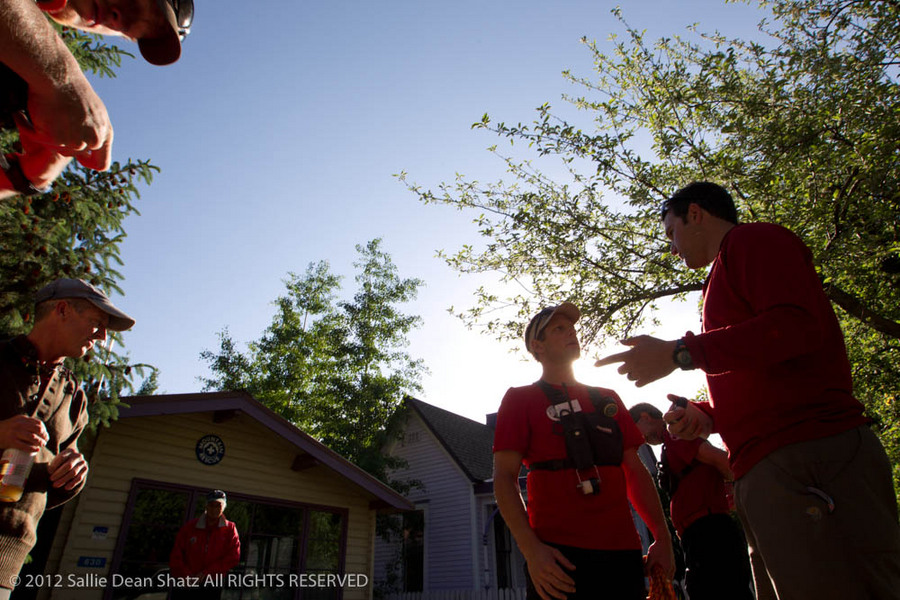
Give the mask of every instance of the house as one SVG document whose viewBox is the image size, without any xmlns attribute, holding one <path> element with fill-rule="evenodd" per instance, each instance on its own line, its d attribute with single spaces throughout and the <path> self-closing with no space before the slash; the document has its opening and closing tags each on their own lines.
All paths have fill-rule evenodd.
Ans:
<svg viewBox="0 0 900 600">
<path fill-rule="evenodd" d="M 55 536 L 40 535 L 54 542 L 35 567 L 39 573 L 61 576 L 40 590 L 40 597 L 102 599 L 166 597 L 157 582 L 163 582 L 174 537 L 182 524 L 202 512 L 209 489 L 223 489 L 229 498 L 225 516 L 236 523 L 241 539 L 241 563 L 233 573 L 237 589 L 227 590 L 224 599 L 284 598 L 365 600 L 373 594 L 376 513 L 413 509 L 405 498 L 287 422 L 244 392 L 211 393 L 123 398 L 128 405 L 109 429 L 101 429 L 89 451 L 91 470 L 84 491 L 61 511 Z"/>
<path fill-rule="evenodd" d="M 407 467 L 393 473 L 394 478 L 411 480 L 418 484 L 406 496 L 416 507 L 415 512 L 395 517 L 403 529 L 399 538 L 388 541 L 380 538 L 376 541 L 375 562 L 375 583 L 387 593 L 427 591 L 478 591 L 509 588 L 524 588 L 524 562 L 497 510 L 493 496 L 492 473 L 493 428 L 413 398 L 407 398 L 404 403 L 406 421 L 401 438 L 386 449 L 387 454 L 406 460 Z"/>
<path fill-rule="evenodd" d="M 497 414 L 487 415 L 488 424 L 480 423 L 413 398 L 404 400 L 405 424 L 401 437 L 385 450 L 388 455 L 404 459 L 408 466 L 393 473 L 393 478 L 410 480 L 416 484 L 406 496 L 415 506 L 415 512 L 394 516 L 398 533 L 389 539 L 377 538 L 375 550 L 375 568 L 376 588 L 385 595 L 419 592 L 457 592 L 456 596 L 468 598 L 484 597 L 500 590 L 512 591 L 512 597 L 524 598 L 525 578 L 524 561 L 497 508 L 493 493 L 492 464 L 493 427 Z M 637 515 L 633 514 L 645 551 L 650 544 L 647 528 Z M 643 462 L 655 468 L 655 457 L 645 444 L 639 452 Z M 525 489 L 525 469 L 519 478 L 521 489 Z"/>
</svg>

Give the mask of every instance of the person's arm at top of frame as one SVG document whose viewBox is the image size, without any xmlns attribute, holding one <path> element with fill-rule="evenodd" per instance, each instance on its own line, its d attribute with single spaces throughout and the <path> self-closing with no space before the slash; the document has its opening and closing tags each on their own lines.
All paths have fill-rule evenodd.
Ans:
<svg viewBox="0 0 900 600">
<path fill-rule="evenodd" d="M 103 170 L 109 168 L 113 133 L 105 105 L 92 88 L 74 57 L 33 0 L 3 0 L 0 15 L 0 61 L 28 83 L 27 109 L 31 120 L 17 119 L 18 128 L 30 130 L 31 138 L 38 143 L 49 146 L 64 155 L 76 157 L 87 168 Z M 27 168 L 23 165 L 26 175 L 30 175 Z"/>
<path fill-rule="evenodd" d="M 42 190 L 48 187 L 62 172 L 72 159 L 61 154 L 49 146 L 43 145 L 32 141 L 30 129 L 20 129 L 20 142 L 23 152 L 15 157 L 21 170 L 21 176 L 37 190 Z M 0 199 L 11 197 L 20 193 L 16 188 L 15 184 L 4 170 L 0 168 Z M 13 157 L 7 155 L 7 162 Z"/>
<path fill-rule="evenodd" d="M 501 514 L 527 563 L 530 576 L 540 597 L 546 600 L 553 598 L 564 600 L 567 594 L 575 591 L 574 582 L 566 573 L 564 569 L 571 570 L 575 568 L 558 550 L 543 543 L 530 526 L 525 505 L 521 495 L 518 480 L 522 462 L 522 455 L 516 451 L 504 450 L 494 452 L 494 493 Z"/>
<path fill-rule="evenodd" d="M 653 565 L 659 564 L 670 581 L 674 575 L 675 565 L 671 534 L 669 530 L 656 487 L 648 470 L 638 456 L 636 448 L 631 447 L 624 450 L 622 465 L 625 473 L 628 496 L 633 505 L 650 530 L 655 540 L 648 550 L 646 572 L 651 574 Z"/>
</svg>

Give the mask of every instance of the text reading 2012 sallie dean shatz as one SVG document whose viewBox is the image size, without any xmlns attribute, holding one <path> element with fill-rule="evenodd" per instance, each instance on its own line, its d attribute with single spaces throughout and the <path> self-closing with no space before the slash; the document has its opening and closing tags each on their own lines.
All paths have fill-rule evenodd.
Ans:
<svg viewBox="0 0 900 600">
<path fill-rule="evenodd" d="M 49 574 L 39 575 L 28 574 L 16 578 L 15 585 L 27 588 L 60 588 L 101 589 L 109 587 L 138 589 L 153 588 L 195 588 L 202 587 L 247 588 L 358 588 L 367 587 L 369 580 L 365 574 L 336 574 L 332 573 L 296 574 L 219 574 L 200 577 L 174 577 L 164 571 L 153 576 L 133 577 L 116 574 L 105 576 L 94 574 Z"/>
</svg>

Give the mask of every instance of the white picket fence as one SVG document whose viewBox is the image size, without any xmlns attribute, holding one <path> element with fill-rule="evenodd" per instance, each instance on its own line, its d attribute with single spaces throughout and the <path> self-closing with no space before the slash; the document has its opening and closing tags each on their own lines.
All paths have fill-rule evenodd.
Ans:
<svg viewBox="0 0 900 600">
<path fill-rule="evenodd" d="M 446 590 L 410 593 L 392 594 L 385 596 L 385 600 L 524 600 L 526 595 L 526 589 L 524 588 L 510 588 L 498 590 L 481 590 L 477 591 L 469 590 Z"/>
</svg>

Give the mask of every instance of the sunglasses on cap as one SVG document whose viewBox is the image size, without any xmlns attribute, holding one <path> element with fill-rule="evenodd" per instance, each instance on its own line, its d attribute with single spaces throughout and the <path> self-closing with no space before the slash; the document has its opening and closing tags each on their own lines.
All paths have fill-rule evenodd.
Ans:
<svg viewBox="0 0 900 600">
<path fill-rule="evenodd" d="M 190 28 L 193 20 L 194 12 L 193 0 L 165 0 L 173 10 L 176 18 L 176 23 L 178 30 L 179 39 L 183 40 L 190 32 Z"/>
</svg>

